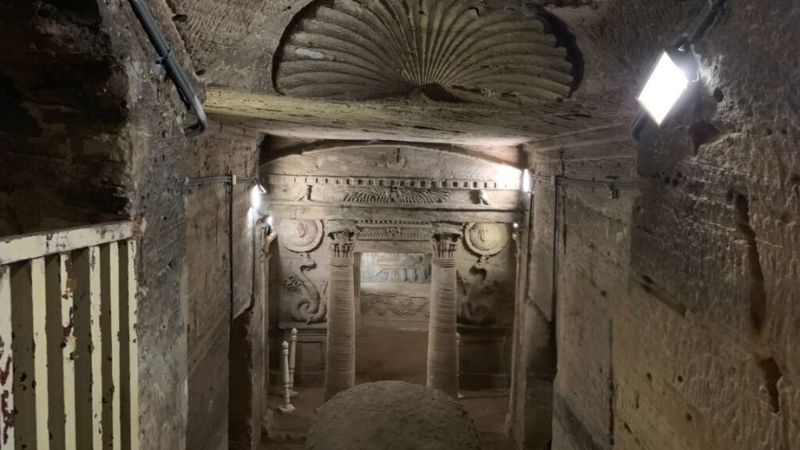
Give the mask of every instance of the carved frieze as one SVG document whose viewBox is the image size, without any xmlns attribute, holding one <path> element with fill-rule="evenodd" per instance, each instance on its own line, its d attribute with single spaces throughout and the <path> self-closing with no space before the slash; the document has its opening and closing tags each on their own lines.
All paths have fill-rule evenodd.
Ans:
<svg viewBox="0 0 800 450">
<path fill-rule="evenodd" d="M 361 260 L 361 283 L 429 283 L 431 278 L 430 256 L 423 253 L 363 253 Z"/>
<path fill-rule="evenodd" d="M 280 186 L 292 185 L 313 186 L 338 186 L 346 188 L 356 188 L 363 189 L 396 187 L 400 189 L 451 190 L 472 190 L 479 189 L 485 191 L 519 191 L 519 180 L 514 177 L 500 180 L 452 178 L 433 179 L 429 178 L 401 177 L 338 176 L 334 175 L 304 175 L 264 174 L 266 184 Z"/>
<path fill-rule="evenodd" d="M 390 204 L 394 203 L 409 204 L 427 204 L 444 203 L 450 196 L 450 192 L 442 189 L 426 189 L 404 188 L 393 186 L 389 187 L 355 188 L 346 193 L 344 199 L 344 203 L 367 203 Z"/>
<path fill-rule="evenodd" d="M 369 227 L 360 229 L 359 234 L 359 240 L 368 241 L 427 241 L 430 237 L 430 228 L 426 227 L 414 227 L 388 226 L 386 227 Z"/>
<path fill-rule="evenodd" d="M 496 223 L 471 223 L 466 227 L 465 234 L 465 241 L 468 248 L 475 253 L 481 256 L 486 257 L 495 255 L 501 251 L 507 244 L 509 239 L 509 232 L 506 224 Z"/>
<path fill-rule="evenodd" d="M 293 252 L 300 253 L 304 253 L 311 252 L 319 246 L 324 236 L 323 223 L 319 220 L 293 220 L 287 219 L 281 221 L 278 226 L 278 234 L 280 242 L 288 249 Z"/>
<path fill-rule="evenodd" d="M 500 104 L 528 104 L 559 100 L 569 96 L 573 88 L 578 59 L 568 53 L 576 50 L 558 46 L 557 27 L 547 27 L 547 17 L 531 17 L 519 11 L 480 0 L 366 0 L 328 1 L 318 0 L 305 9 L 285 33 L 273 62 L 273 84 L 278 91 L 293 96 L 356 100 L 403 96 L 420 101 L 450 101 Z"/>
</svg>

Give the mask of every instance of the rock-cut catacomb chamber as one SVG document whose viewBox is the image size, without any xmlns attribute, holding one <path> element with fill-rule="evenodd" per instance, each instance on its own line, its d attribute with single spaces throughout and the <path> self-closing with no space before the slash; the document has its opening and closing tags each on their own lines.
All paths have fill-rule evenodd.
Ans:
<svg viewBox="0 0 800 450">
<path fill-rule="evenodd" d="M 793 0 L 29 0 L 0 1 L 0 278 L 0 449 L 429 450 L 800 450 L 800 63 L 800 4 Z"/>
</svg>

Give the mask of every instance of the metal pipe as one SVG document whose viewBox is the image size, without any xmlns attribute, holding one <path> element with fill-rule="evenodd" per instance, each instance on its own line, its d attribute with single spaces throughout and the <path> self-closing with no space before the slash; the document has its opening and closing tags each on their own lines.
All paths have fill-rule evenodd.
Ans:
<svg viewBox="0 0 800 450">
<path fill-rule="evenodd" d="M 569 178 L 561 175 L 551 176 L 531 175 L 531 179 L 534 181 L 544 182 L 553 185 L 568 185 L 587 188 L 591 189 L 604 187 L 611 191 L 634 190 L 640 190 L 648 185 L 649 181 L 611 181 Z"/>
<path fill-rule="evenodd" d="M 230 178 L 230 183 L 226 184 L 228 192 L 229 202 L 228 216 L 229 236 L 228 246 L 229 256 L 229 325 L 232 330 L 235 315 L 235 301 L 234 248 L 234 208 L 235 200 L 234 198 L 236 182 L 236 178 L 233 174 Z"/>
<path fill-rule="evenodd" d="M 197 137 L 207 129 L 207 118 L 203 106 L 183 69 L 176 60 L 169 44 L 143 0 L 129 0 L 134 13 L 144 29 L 151 43 L 159 57 L 158 61 L 166 70 L 167 74 L 175 85 L 182 101 L 188 109 L 193 110 L 197 118 L 197 123 L 183 129 L 186 137 Z"/>
<path fill-rule="evenodd" d="M 256 183 L 259 179 L 256 177 L 245 177 L 239 176 L 225 175 L 223 176 L 216 176 L 196 178 L 186 178 L 184 183 L 188 186 L 198 186 L 207 184 L 222 183 L 231 183 L 234 176 L 237 183 L 241 182 L 246 183 Z"/>
<path fill-rule="evenodd" d="M 726 0 L 710 0 L 710 2 L 708 10 L 704 16 L 700 18 L 693 28 L 691 32 L 687 33 L 686 42 L 691 45 L 699 41 L 714 22 L 716 18 L 722 11 Z"/>
</svg>

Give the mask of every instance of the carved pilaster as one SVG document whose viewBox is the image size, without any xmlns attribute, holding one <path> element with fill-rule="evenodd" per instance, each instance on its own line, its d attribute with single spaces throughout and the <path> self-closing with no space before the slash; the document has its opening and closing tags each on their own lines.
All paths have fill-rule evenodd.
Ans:
<svg viewBox="0 0 800 450">
<path fill-rule="evenodd" d="M 356 228 L 348 224 L 332 223 L 328 229 L 330 256 L 329 268 L 328 315 L 325 397 L 327 399 L 339 392 L 355 385 L 355 339 L 356 335 L 355 318 L 353 255 L 355 244 Z"/>
<path fill-rule="evenodd" d="M 462 234 L 460 228 L 452 225 L 435 226 L 432 241 L 432 269 L 429 332 L 427 364 L 427 385 L 441 390 L 453 396 L 458 395 L 458 356 L 457 333 L 457 282 L 455 258 Z"/>
</svg>

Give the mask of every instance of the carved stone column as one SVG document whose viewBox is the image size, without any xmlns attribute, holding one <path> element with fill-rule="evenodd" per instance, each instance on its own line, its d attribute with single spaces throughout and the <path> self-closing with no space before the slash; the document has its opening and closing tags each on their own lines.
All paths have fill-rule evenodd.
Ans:
<svg viewBox="0 0 800 450">
<path fill-rule="evenodd" d="M 457 297 L 456 250 L 462 234 L 459 227 L 452 225 L 441 225 L 434 228 L 432 243 L 432 266 L 430 312 L 427 363 L 427 386 L 439 389 L 455 397 L 458 392 L 458 372 L 457 323 Z"/>
<path fill-rule="evenodd" d="M 356 336 L 354 292 L 353 254 L 356 233 L 354 227 L 333 224 L 328 235 L 330 252 L 328 298 L 328 316 L 325 391 L 326 400 L 341 391 L 352 387 L 355 382 L 355 340 Z"/>
</svg>

